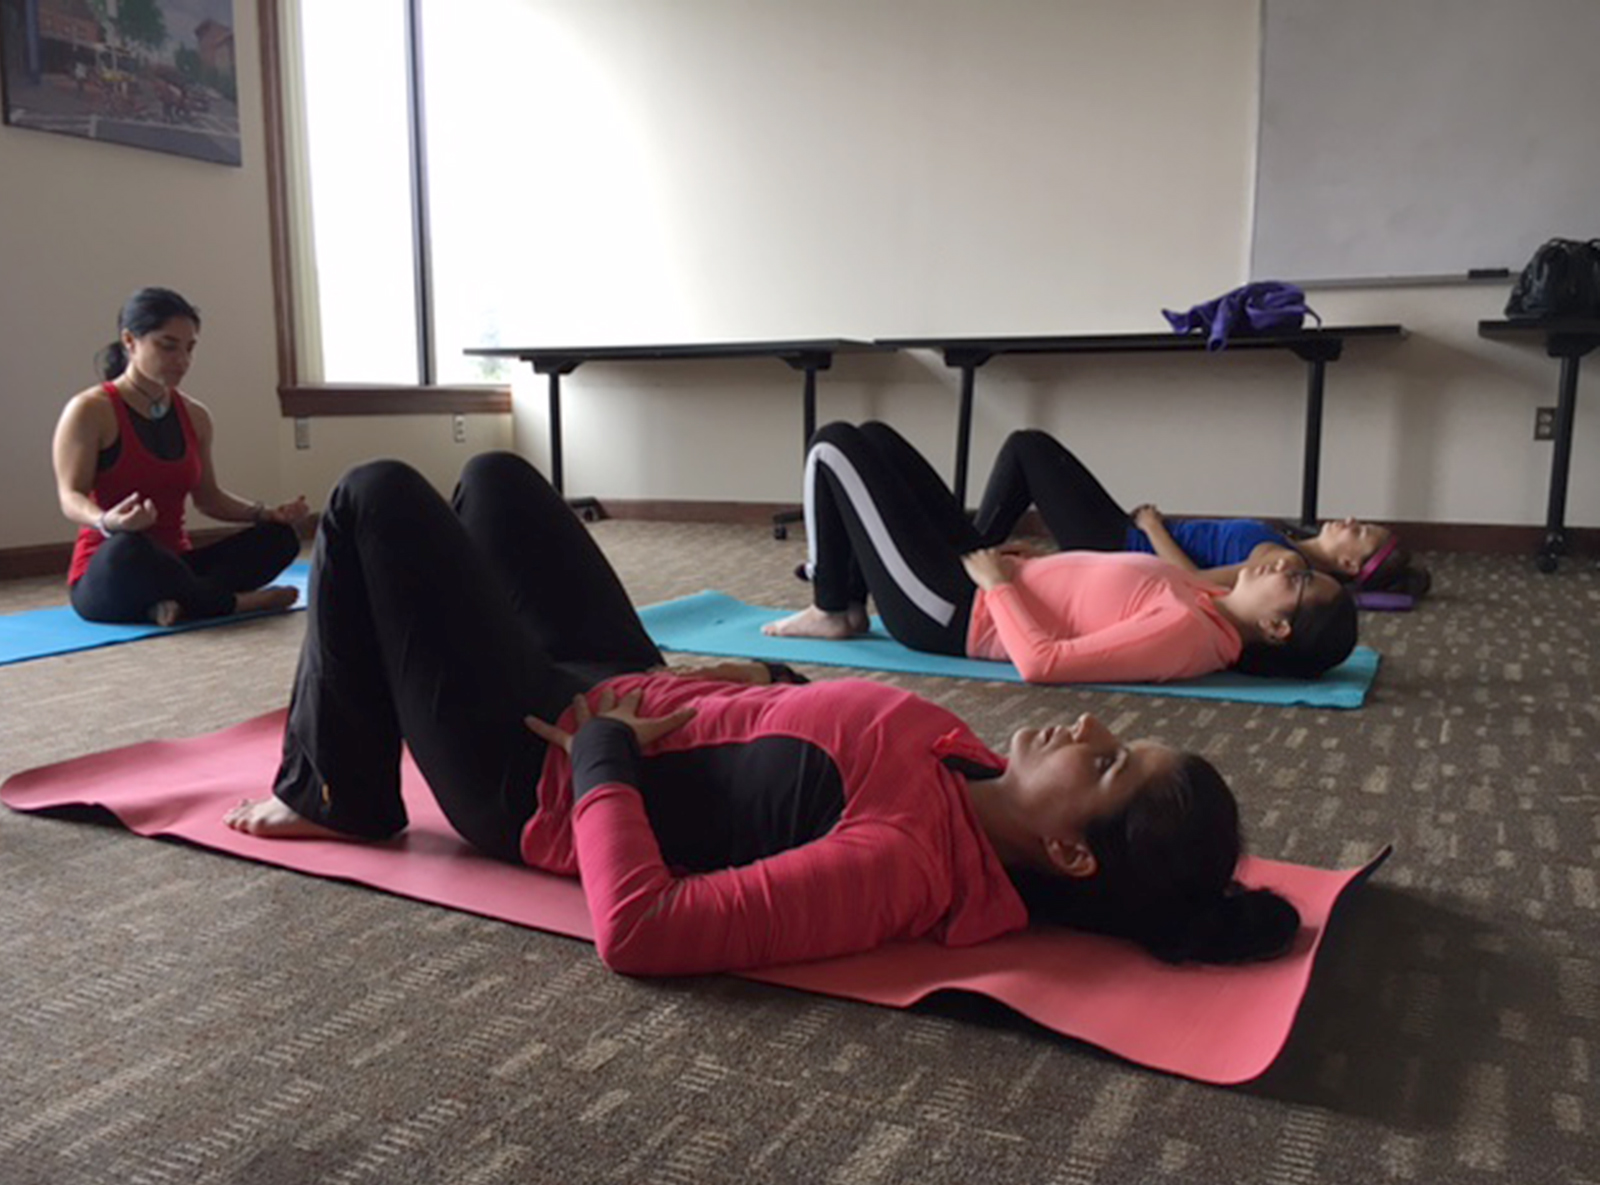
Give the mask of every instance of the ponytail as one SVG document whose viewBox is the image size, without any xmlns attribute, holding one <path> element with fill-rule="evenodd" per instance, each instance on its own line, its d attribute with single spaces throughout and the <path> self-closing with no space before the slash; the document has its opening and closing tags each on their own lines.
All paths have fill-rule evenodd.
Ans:
<svg viewBox="0 0 1600 1185">
<path fill-rule="evenodd" d="M 1332 599 L 1322 603 L 1305 605 L 1289 635 L 1280 642 L 1251 642 L 1244 646 L 1234 668 L 1242 673 L 1266 677 L 1313 679 L 1344 662 L 1354 650 L 1358 640 L 1359 628 L 1355 601 L 1346 587 L 1341 585 Z"/>
<path fill-rule="evenodd" d="M 1288 951 L 1300 926 L 1300 917 L 1294 906 L 1272 890 L 1249 888 L 1233 881 L 1227 888 L 1189 916 L 1184 925 L 1152 941 L 1152 951 L 1165 961 L 1176 963 L 1190 960 L 1211 963 L 1236 963 L 1272 957 Z"/>
<path fill-rule="evenodd" d="M 105 381 L 114 381 L 124 373 L 128 364 L 128 354 L 119 336 L 96 355 L 96 366 Z"/>
<path fill-rule="evenodd" d="M 1097 859 L 1097 871 L 1089 877 L 1073 878 L 1025 868 L 1009 872 L 1033 919 L 1130 939 L 1163 961 L 1230 963 L 1273 957 L 1287 951 L 1300 927 L 1300 915 L 1291 903 L 1271 890 L 1246 888 L 1233 879 L 1242 848 L 1236 801 L 1225 780 L 1207 760 L 1195 754 L 1185 754 L 1171 777 L 1144 787 L 1121 811 L 1089 824 L 1084 839 Z"/>
<path fill-rule="evenodd" d="M 1415 600 L 1424 596 L 1431 587 L 1431 575 L 1428 569 L 1413 562 L 1410 552 L 1396 542 L 1370 572 L 1363 570 L 1363 575 L 1357 579 L 1356 586 L 1360 591 L 1394 593 L 1410 597 Z"/>
</svg>

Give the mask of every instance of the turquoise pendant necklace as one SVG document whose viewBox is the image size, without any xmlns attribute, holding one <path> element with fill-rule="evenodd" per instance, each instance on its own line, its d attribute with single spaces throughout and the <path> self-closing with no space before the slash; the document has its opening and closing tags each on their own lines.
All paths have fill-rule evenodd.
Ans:
<svg viewBox="0 0 1600 1185">
<path fill-rule="evenodd" d="M 128 381 L 130 386 L 140 394 L 147 404 L 146 415 L 151 420 L 160 420 L 167 414 L 171 406 L 169 395 L 158 398 L 150 396 L 136 380 L 130 377 Z"/>
</svg>

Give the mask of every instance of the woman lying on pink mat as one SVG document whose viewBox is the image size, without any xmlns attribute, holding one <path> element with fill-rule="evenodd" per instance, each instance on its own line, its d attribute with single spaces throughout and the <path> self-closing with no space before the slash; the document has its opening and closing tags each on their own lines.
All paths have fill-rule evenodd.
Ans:
<svg viewBox="0 0 1600 1185">
<path fill-rule="evenodd" d="M 906 440 L 885 424 L 834 422 L 817 431 L 807 455 L 804 494 L 813 605 L 764 628 L 768 634 L 841 639 L 866 630 L 869 593 L 889 634 L 909 648 L 925 652 L 1011 662 L 1024 680 L 1035 683 L 1154 682 L 1197 677 L 1229 669 L 1262 676 L 1314 679 L 1347 659 L 1357 640 L 1357 614 L 1347 591 L 1291 550 L 1241 568 L 1229 584 L 1220 584 L 1154 556 L 1078 549 L 1038 558 L 1005 554 L 980 532 L 929 464 Z"/>
<path fill-rule="evenodd" d="M 555 490 L 520 458 L 502 452 L 473 459 L 448 505 L 416 472 L 397 462 L 368 463 L 346 475 L 332 493 L 317 536 L 308 623 L 272 797 L 240 804 L 226 821 L 253 835 L 383 841 L 406 828 L 399 764 L 404 741 L 454 829 L 486 854 L 582 880 L 602 960 L 625 974 L 687 974 L 758 967 L 842 955 L 919 937 L 968 946 L 1042 920 L 1126 936 L 1165 960 L 1238 961 L 1285 951 L 1300 925 L 1294 906 L 1267 890 L 1244 890 L 1233 879 L 1242 848 L 1237 807 L 1228 785 L 1204 758 L 1149 741 L 1123 742 L 1093 718 L 1016 732 L 1001 757 L 950 711 L 885 683 L 850 679 L 809 683 L 781 664 L 725 663 L 705 671 L 668 672 L 604 555 Z"/>
</svg>

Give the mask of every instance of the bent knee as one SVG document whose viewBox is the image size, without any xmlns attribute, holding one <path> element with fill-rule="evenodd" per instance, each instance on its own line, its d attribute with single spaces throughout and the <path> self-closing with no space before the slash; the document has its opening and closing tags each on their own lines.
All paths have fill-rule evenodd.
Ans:
<svg viewBox="0 0 1600 1185">
<path fill-rule="evenodd" d="M 365 500 L 369 498 L 387 499 L 410 489 L 429 487 L 426 479 L 408 463 L 395 459 L 379 459 L 358 464 L 347 470 L 335 486 L 334 498 Z"/>
<path fill-rule="evenodd" d="M 415 469 L 407 463 L 392 459 L 379 459 L 354 466 L 341 477 L 329 497 L 322 524 L 331 528 L 337 523 L 355 524 L 358 520 L 373 525 L 395 520 L 404 521 L 415 514 L 422 503 L 439 496 L 431 484 Z"/>
<path fill-rule="evenodd" d="M 300 551 L 301 541 L 295 528 L 283 523 L 272 522 L 260 524 L 260 529 L 267 540 L 267 548 L 274 561 L 278 562 L 285 567 L 294 560 Z"/>
<path fill-rule="evenodd" d="M 540 476 L 537 469 L 524 458 L 516 453 L 504 450 L 482 452 L 471 458 L 463 465 L 459 480 L 461 484 L 468 486 L 485 482 L 496 483 L 512 480 L 525 480 Z"/>
<path fill-rule="evenodd" d="M 1009 434 L 1003 446 L 1019 449 L 1038 449 L 1042 448 L 1059 449 L 1059 443 L 1046 431 L 1034 428 L 1015 430 Z"/>
<path fill-rule="evenodd" d="M 519 454 L 503 450 L 481 453 L 468 460 L 462 469 L 452 500 L 458 512 L 478 502 L 539 504 L 541 500 L 559 500 L 560 497 L 540 471 Z"/>
<path fill-rule="evenodd" d="M 818 428 L 811 438 L 810 449 L 815 449 L 822 445 L 831 445 L 848 455 L 854 455 L 872 447 L 861 427 L 846 421 L 833 421 Z"/>
</svg>

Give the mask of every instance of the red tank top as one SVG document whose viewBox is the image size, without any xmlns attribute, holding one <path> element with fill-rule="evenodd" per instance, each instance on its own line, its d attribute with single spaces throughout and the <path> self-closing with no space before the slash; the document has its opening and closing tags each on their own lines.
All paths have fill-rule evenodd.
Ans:
<svg viewBox="0 0 1600 1185">
<path fill-rule="evenodd" d="M 117 420 L 120 446 L 116 461 L 108 468 L 97 472 L 91 497 L 100 508 L 110 508 L 134 492 L 153 500 L 158 512 L 157 522 L 146 532 L 155 542 L 178 554 L 193 548 L 184 525 L 187 499 L 201 479 L 201 458 L 186 401 L 177 391 L 172 393 L 172 412 L 177 415 L 184 442 L 183 455 L 175 460 L 164 460 L 154 455 L 142 442 L 132 422 L 133 414 L 113 384 L 108 382 L 102 385 L 111 401 Z M 69 586 L 81 578 L 104 537 L 95 527 L 85 527 L 78 532 L 68 576 Z"/>
</svg>

